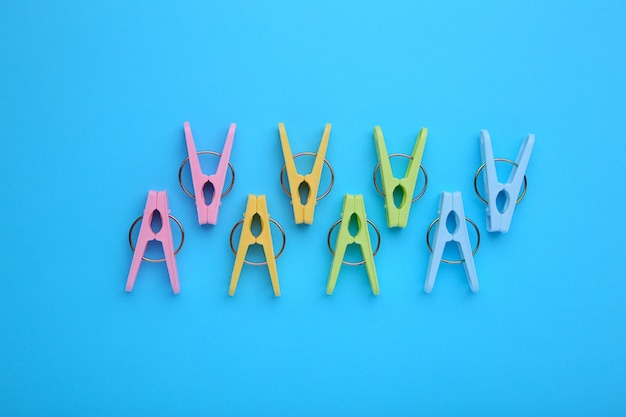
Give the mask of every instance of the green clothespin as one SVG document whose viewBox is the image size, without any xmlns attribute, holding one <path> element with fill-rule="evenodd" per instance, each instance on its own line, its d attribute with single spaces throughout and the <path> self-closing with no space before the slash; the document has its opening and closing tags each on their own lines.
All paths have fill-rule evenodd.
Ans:
<svg viewBox="0 0 626 417">
<path fill-rule="evenodd" d="M 405 228 L 407 225 L 411 204 L 421 197 L 426 189 L 427 183 L 427 176 L 423 167 L 425 179 L 424 189 L 416 199 L 412 199 L 417 180 L 428 132 L 426 128 L 421 129 L 415 143 L 411 157 L 404 154 L 395 154 L 391 156 L 404 156 L 411 159 L 403 179 L 399 179 L 394 177 L 391 169 L 390 158 L 387 151 L 382 131 L 379 126 L 374 126 L 374 138 L 381 174 L 383 192 L 381 192 L 385 199 L 385 205 L 387 216 L 387 223 L 389 228 L 398 227 Z M 403 193 L 402 201 L 399 207 L 396 207 L 393 194 L 397 187 L 401 189 Z"/>
<path fill-rule="evenodd" d="M 331 229 L 329 233 L 329 240 L 333 229 L 340 223 L 340 228 L 337 237 L 334 255 L 332 263 L 326 291 L 327 295 L 332 295 L 334 291 L 339 271 L 343 263 L 354 265 L 359 265 L 364 263 L 366 268 L 373 294 L 379 295 L 379 286 L 374 261 L 374 256 L 380 245 L 380 235 L 374 224 L 368 220 L 366 216 L 363 195 L 356 195 L 346 194 L 344 198 L 342 213 L 342 217 Z M 358 263 L 350 263 L 343 260 L 348 245 L 353 243 L 358 244 L 362 251 L 363 261 Z M 378 235 L 378 244 L 376 249 L 373 253 L 368 228 L 368 222 L 373 225 Z M 348 228 L 351 219 L 354 214 L 358 223 L 358 230 L 354 236 L 351 235 Z"/>
</svg>

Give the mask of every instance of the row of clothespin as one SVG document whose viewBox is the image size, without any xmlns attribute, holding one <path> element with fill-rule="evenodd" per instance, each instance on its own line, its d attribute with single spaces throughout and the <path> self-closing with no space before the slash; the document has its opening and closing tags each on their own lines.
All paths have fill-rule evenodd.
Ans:
<svg viewBox="0 0 626 417">
<path fill-rule="evenodd" d="M 482 164 L 475 173 L 474 185 L 477 195 L 486 205 L 486 227 L 489 232 L 508 232 L 516 204 L 525 196 L 527 185 L 525 174 L 534 143 L 534 135 L 530 134 L 524 141 L 515 161 L 503 158 L 494 158 L 490 136 L 486 130 L 482 130 L 480 136 Z M 375 146 L 379 162 L 374 169 L 374 186 L 384 198 L 388 228 L 407 227 L 411 204 L 425 193 L 428 182 L 427 174 L 421 162 L 428 133 L 426 127 L 420 130 L 411 154 L 388 154 L 381 127 L 375 126 L 374 131 Z M 473 257 L 480 243 L 480 233 L 476 223 L 465 217 L 461 192 L 441 192 L 437 218 L 428 227 L 426 241 L 431 253 L 423 289 L 428 293 L 432 290 L 440 263 L 463 263 L 470 288 L 475 293 L 479 288 Z M 195 200 L 199 225 L 216 225 L 222 198 L 230 192 L 234 184 L 235 172 L 229 161 L 237 125 L 231 123 L 221 154 L 213 151 L 197 151 L 189 123 L 185 121 L 184 129 L 188 158 L 183 161 L 179 170 L 179 182 L 184 192 Z M 180 288 L 175 256 L 182 247 L 184 232 L 181 222 L 170 214 L 167 191 L 149 191 L 143 215 L 132 224 L 129 234 L 130 245 L 134 252 L 125 290 L 131 292 L 142 260 L 166 263 L 173 292 L 179 294 Z M 281 296 L 276 261 L 284 249 L 286 238 L 285 232 L 281 225 L 269 216 L 265 195 L 249 195 L 243 219 L 235 224 L 230 235 L 230 245 L 236 256 L 228 290 L 231 296 L 235 294 L 243 264 L 267 265 L 275 296 Z M 341 264 L 365 265 L 372 291 L 376 295 L 380 293 L 374 258 L 380 246 L 380 234 L 374 223 L 366 217 L 363 195 L 345 194 L 341 218 L 331 226 L 328 236 L 328 245 L 333 257 L 326 290 L 327 295 L 333 294 Z M 285 164 L 281 171 L 280 180 L 284 190 L 291 198 L 296 224 L 313 224 L 315 204 L 331 191 L 334 180 L 332 165 L 325 159 L 332 125 L 327 123 L 317 152 L 292 153 L 284 125 L 279 123 L 278 128 Z M 202 171 L 199 158 L 200 154 L 212 154 L 219 157 L 219 163 L 215 173 L 209 176 Z M 403 178 L 393 177 L 390 159 L 397 156 L 408 158 L 409 163 Z M 154 240 L 161 242 L 164 253 L 164 259 L 155 260 L 144 257 L 148 242 Z M 296 170 L 295 158 L 305 155 L 316 156 L 311 172 L 303 175 Z M 251 262 L 246 260 L 247 249 L 254 244 L 262 245 L 266 262 Z M 349 244 L 358 244 L 364 261 L 354 263 L 343 260 Z M 458 262 L 443 258 L 444 248 L 449 241 L 457 244 L 461 258 Z M 495 162 L 507 162 L 513 166 L 507 182 L 499 182 Z M 284 237 L 281 249 L 275 255 L 271 231 L 272 222 L 278 227 Z M 322 172 L 325 164 L 331 172 L 331 185 L 322 195 L 318 196 Z M 183 169 L 188 162 L 190 167 L 194 193 L 186 189 L 182 180 Z M 181 242 L 175 250 L 169 218 L 175 221 L 181 231 Z M 471 248 L 466 221 L 475 228 L 478 238 L 475 249 Z M 424 185 L 417 197 L 413 198 L 420 169 L 424 176 Z M 378 236 L 377 248 L 373 251 L 368 225 L 372 225 Z M 256 236 L 252 231 L 252 223 L 256 217 L 261 222 L 261 231 Z M 133 228 L 142 220 L 136 245 L 132 242 Z M 233 242 L 233 235 L 240 224 L 242 228 L 236 251 Z M 484 198 L 479 192 L 477 182 L 483 169 Z M 351 234 L 347 226 L 354 217 L 358 227 L 356 233 Z M 152 221 L 155 216 L 160 218 L 162 226 L 157 230 L 152 230 Z M 212 199 L 206 202 L 204 190 L 207 186 L 213 189 Z M 331 234 L 339 226 L 335 247 L 331 248 Z M 232 181 L 224 191 L 226 175 L 230 168 Z M 397 206 L 393 196 L 397 189 L 403 197 Z M 303 189 L 308 192 L 305 204 L 299 199 Z M 377 175 L 380 170 L 382 189 L 377 184 Z M 434 227 L 434 237 L 432 245 L 429 237 Z M 288 188 L 283 180 L 286 171 Z"/>
</svg>

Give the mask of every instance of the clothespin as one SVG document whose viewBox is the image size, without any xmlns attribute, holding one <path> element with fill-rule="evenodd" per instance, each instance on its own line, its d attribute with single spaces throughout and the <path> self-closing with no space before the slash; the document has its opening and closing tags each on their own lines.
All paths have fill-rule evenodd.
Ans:
<svg viewBox="0 0 626 417">
<path fill-rule="evenodd" d="M 333 254 L 333 250 L 330 246 L 330 237 L 333 230 L 340 223 L 340 228 L 337 236 L 334 254 L 326 291 L 327 295 L 332 295 L 335 288 L 337 279 L 342 263 L 353 265 L 358 265 L 365 264 L 371 288 L 374 295 L 379 295 L 380 292 L 374 260 L 374 256 L 377 252 L 380 246 L 380 234 L 374 223 L 367 219 L 365 209 L 363 194 L 356 195 L 346 194 L 344 197 L 341 219 L 334 224 L 331 228 L 328 235 L 329 248 Z M 363 257 L 363 261 L 356 263 L 348 262 L 343 260 L 348 245 L 354 243 L 359 245 Z M 368 228 L 368 223 L 374 227 L 378 236 L 378 244 L 376 250 L 372 252 L 372 248 Z M 355 235 L 350 235 L 349 226 L 350 220 L 355 215 L 358 225 L 358 229 Z"/>
<path fill-rule="evenodd" d="M 326 124 L 319 147 L 317 154 L 307 153 L 301 153 L 294 156 L 291 150 L 285 128 L 283 123 L 279 123 L 278 126 L 290 191 L 285 190 L 292 200 L 295 222 L 297 224 L 312 224 L 314 215 L 314 211 L 317 201 L 327 195 L 331 188 L 334 180 L 334 175 L 331 166 L 325 158 L 332 124 Z M 312 170 L 309 174 L 303 175 L 298 173 L 296 167 L 294 158 L 306 154 L 315 155 L 315 160 Z M 330 187 L 321 197 L 317 197 L 324 163 L 326 163 L 331 171 L 332 178 Z M 300 197 L 300 189 L 304 184 L 307 184 L 309 190 L 306 202 L 303 206 Z M 284 189 L 283 174 L 281 170 L 281 181 Z"/>
<path fill-rule="evenodd" d="M 524 195 L 526 188 L 526 179 L 525 174 L 533 147 L 535 138 L 533 134 L 529 134 L 522 144 L 515 162 L 502 158 L 494 158 L 490 136 L 487 130 L 481 130 L 480 141 L 483 166 L 478 170 L 475 179 L 475 189 L 480 199 L 486 203 L 487 231 L 492 232 L 508 232 L 516 204 L 520 202 L 523 197 L 517 198 L 522 186 L 524 181 Z M 504 161 L 513 164 L 507 183 L 499 183 L 495 165 L 495 161 Z M 481 197 L 476 187 L 476 179 L 482 167 L 486 168 L 483 177 L 486 199 Z M 504 204 L 498 207 L 497 200 L 502 193 L 504 197 Z"/>
<path fill-rule="evenodd" d="M 478 229 L 474 222 L 465 217 L 461 192 L 441 192 L 438 212 L 439 216 L 428 228 L 426 236 L 427 244 L 431 252 L 424 288 L 425 293 L 430 293 L 434 285 L 439 266 L 441 262 L 450 263 L 463 263 L 470 288 L 473 292 L 478 292 L 479 286 L 473 256 L 477 250 L 480 242 L 480 237 Z M 461 261 L 450 261 L 443 258 L 443 254 L 446 243 L 451 242 L 457 243 L 461 257 Z M 476 248 L 472 251 L 466 224 L 466 220 L 470 222 L 475 228 L 478 235 L 478 242 Z M 429 237 L 430 231 L 436 224 L 434 243 L 434 248 L 431 247 Z M 450 223 L 453 230 L 448 229 L 448 219 L 452 217 Z"/>
<path fill-rule="evenodd" d="M 181 249 L 184 239 L 184 232 L 181 224 L 174 216 L 170 215 L 168 204 L 167 191 L 149 191 L 143 215 L 136 220 L 131 227 L 129 235 L 129 239 L 131 247 L 134 251 L 131 266 L 126 285 L 126 291 L 131 292 L 133 288 L 142 259 L 151 262 L 160 262 L 165 261 L 168 269 L 172 291 L 177 295 L 180 291 L 180 286 L 175 256 Z M 148 242 L 153 240 L 161 242 L 165 258 L 156 260 L 144 257 Z M 173 219 L 181 229 L 182 239 L 178 248 L 174 251 L 172 232 L 169 218 Z M 136 224 L 143 219 L 137 241 L 136 248 L 132 246 L 132 232 Z M 161 221 L 161 228 L 156 231 L 152 229 L 152 221 L 155 216 L 159 217 Z"/>
<path fill-rule="evenodd" d="M 186 190 L 182 182 L 182 169 L 186 161 L 183 162 L 179 171 L 179 179 L 181 186 L 186 193 L 195 199 L 196 203 L 199 225 L 208 224 L 215 225 L 217 222 L 219 207 L 221 204 L 221 200 L 230 190 L 223 194 L 225 180 L 227 167 L 233 168 L 229 161 L 235 133 L 236 123 L 231 123 L 224 145 L 221 155 L 215 152 L 205 151 L 197 152 L 189 122 L 184 122 L 184 129 L 193 186 L 195 195 L 193 195 Z M 207 175 L 202 172 L 198 155 L 202 153 L 210 153 L 221 157 L 216 172 L 211 175 Z M 204 192 L 204 188 L 210 184 L 213 188 L 213 196 L 210 202 L 205 201 Z M 233 171 L 233 183 L 234 181 L 234 169 Z"/>
<path fill-rule="evenodd" d="M 280 224 L 269 216 L 265 194 L 257 196 L 249 194 L 243 220 L 240 220 L 233 228 L 231 232 L 230 241 L 231 248 L 236 255 L 235 261 L 230 283 L 229 291 L 229 295 L 233 296 L 236 290 L 240 274 L 244 263 L 255 265 L 263 265 L 267 264 L 269 270 L 272 286 L 276 297 L 280 296 L 280 290 L 277 271 L 276 260 L 283 250 L 285 246 L 285 234 Z M 266 262 L 254 262 L 246 261 L 245 257 L 249 247 L 254 244 L 262 245 L 266 259 Z M 283 243 L 279 252 L 275 257 L 274 253 L 272 237 L 270 227 L 270 221 L 278 226 L 283 236 Z M 243 224 L 237 251 L 235 252 L 232 240 L 235 229 L 241 224 Z M 257 237 L 252 232 L 251 227 L 255 215 L 258 215 L 261 225 L 261 231 Z"/>
<path fill-rule="evenodd" d="M 377 166 L 374 173 L 374 182 L 379 192 L 385 199 L 385 205 L 387 216 L 387 223 L 389 228 L 398 227 L 405 228 L 407 225 L 411 204 L 419 199 L 425 191 L 428 182 L 426 172 L 421 163 L 428 132 L 426 128 L 421 129 L 415 143 L 411 156 L 404 154 L 392 154 L 391 156 L 403 156 L 410 159 L 406 172 L 404 177 L 400 179 L 393 176 L 390 162 L 390 155 L 388 155 L 382 130 L 379 126 L 374 126 L 374 137 L 379 164 Z M 424 187 L 420 194 L 413 200 L 413 195 L 420 168 L 424 171 L 425 182 Z M 395 190 L 399 188 L 403 192 L 403 197 L 400 206 L 396 206 L 393 195 Z M 376 181 L 376 170 L 380 167 L 383 191 L 378 188 Z"/>
</svg>

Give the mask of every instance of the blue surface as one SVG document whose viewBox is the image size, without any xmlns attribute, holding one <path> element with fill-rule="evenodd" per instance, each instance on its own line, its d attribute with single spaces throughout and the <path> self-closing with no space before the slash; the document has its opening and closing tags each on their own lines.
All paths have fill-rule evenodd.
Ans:
<svg viewBox="0 0 626 417">
<path fill-rule="evenodd" d="M 626 7 L 619 1 L 438 2 L 432 5 L 321 1 L 304 4 L 270 1 L 254 5 L 242 2 L 25 2 L 0 4 L 0 186 L 4 197 L 0 206 L 0 414 L 4 416 L 51 415 L 268 415 L 335 416 L 360 415 L 620 415 L 626 414 L 626 259 L 623 254 L 626 132 Z M 513 158 L 527 133 L 537 134 L 528 172 L 529 188 L 507 235 L 494 236 L 485 232 L 484 208 L 472 191 L 473 174 L 480 163 L 479 130 L 490 129 L 496 157 Z M 466 214 L 479 223 L 483 240 L 476 259 L 481 290 L 471 294 L 461 266 L 442 266 L 432 294 L 422 292 L 428 257 L 424 236 L 443 190 L 463 192 Z M 168 189 L 171 210 L 186 226 L 186 243 L 178 259 L 182 293 L 172 295 L 165 266 L 143 263 L 133 293 L 123 292 L 132 254 L 127 243 L 128 226 L 141 214 L 148 189 Z M 176 170 L 186 155 L 182 123 L 190 120 L 198 148 L 220 151 L 230 122 L 238 123 L 232 159 L 238 174 L 233 192 L 224 199 L 217 227 L 197 227 L 193 202 L 179 190 Z M 389 151 L 410 153 L 420 127 L 430 128 L 423 161 L 431 179 L 425 197 L 413 206 L 406 230 L 387 230 L 382 200 L 370 181 L 376 158 L 371 129 L 378 123 L 383 129 Z M 244 267 L 235 298 L 226 295 L 234 258 L 227 244 L 231 227 L 242 217 L 247 193 L 267 194 L 271 215 L 285 226 L 288 246 L 278 262 L 282 298 L 274 299 L 266 268 Z M 342 269 L 334 296 L 324 295 L 331 257 L 325 245 L 328 228 L 339 217 L 344 193 L 364 193 L 368 215 L 382 230 L 382 247 L 376 260 L 382 295 L 372 296 L 363 267 Z M 312 227 L 294 226 L 291 207 L 277 180 L 282 161 L 277 125 L 285 121 L 293 151 L 316 151 L 325 122 L 333 123 L 327 158 L 335 167 L 336 181 L 330 196 L 318 204 Z"/>
</svg>

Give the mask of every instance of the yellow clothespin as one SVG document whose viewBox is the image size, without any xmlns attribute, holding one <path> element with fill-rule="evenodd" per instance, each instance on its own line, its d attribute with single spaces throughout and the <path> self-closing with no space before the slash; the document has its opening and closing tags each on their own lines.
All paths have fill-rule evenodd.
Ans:
<svg viewBox="0 0 626 417">
<path fill-rule="evenodd" d="M 294 211 L 295 224 L 312 224 L 316 202 L 326 196 L 332 188 L 334 180 L 334 175 L 332 167 L 329 162 L 325 159 L 331 128 L 331 124 L 326 124 L 319 148 L 317 153 L 305 152 L 293 155 L 289 143 L 284 125 L 281 121 L 278 126 L 285 163 L 281 172 L 281 183 L 285 191 L 291 198 Z M 296 167 L 294 159 L 303 155 L 315 155 L 315 160 L 312 171 L 308 174 L 304 175 L 298 173 Z M 317 195 L 319 188 L 323 165 L 324 163 L 329 167 L 331 174 L 331 183 L 328 189 L 319 197 Z M 283 178 L 285 168 L 288 176 L 289 190 L 286 190 Z M 300 197 L 301 190 L 307 196 L 306 200 L 306 204 L 302 204 Z M 308 187 L 308 195 L 306 192 L 306 187 Z"/>
<path fill-rule="evenodd" d="M 425 192 L 428 182 L 428 178 L 425 170 L 421 163 L 428 132 L 426 128 L 421 129 L 415 143 L 412 155 L 401 154 L 396 154 L 388 155 L 382 131 L 379 126 L 374 126 L 374 138 L 379 162 L 376 166 L 374 172 L 374 184 L 379 193 L 385 198 L 385 205 L 387 216 L 387 223 L 389 228 L 398 227 L 405 228 L 407 225 L 411 204 L 419 199 Z M 399 179 L 393 176 L 389 157 L 400 156 L 410 159 L 404 178 Z M 424 187 L 418 196 L 413 198 L 414 191 L 420 168 L 424 174 Z M 402 192 L 402 200 L 399 206 L 396 206 L 393 195 L 396 188 Z M 380 189 L 376 181 L 376 173 L 380 167 L 383 191 Z"/>
<path fill-rule="evenodd" d="M 380 234 L 375 224 L 366 217 L 363 195 L 356 195 L 346 194 L 344 198 L 342 213 L 342 218 L 335 223 L 331 228 L 328 235 L 328 245 L 331 252 L 334 254 L 332 263 L 326 291 L 327 295 L 332 295 L 334 291 L 338 275 L 342 264 L 355 265 L 365 264 L 371 288 L 374 295 L 379 295 L 379 287 L 376 270 L 374 262 L 374 257 L 380 246 Z M 360 262 L 353 262 L 343 261 L 348 244 L 356 244 L 360 246 L 361 252 L 364 260 Z M 376 248 L 373 252 L 368 229 L 368 223 L 374 227 L 378 237 L 378 243 Z M 340 224 L 340 228 L 337 237 L 335 251 L 334 253 L 330 243 L 331 234 L 335 227 Z M 356 217 L 358 229 L 354 236 L 349 232 L 349 224 L 353 216 Z"/>
<path fill-rule="evenodd" d="M 236 290 L 240 274 L 244 263 L 255 265 L 268 265 L 271 281 L 275 296 L 280 296 L 280 290 L 277 271 L 276 260 L 284 250 L 286 239 L 284 231 L 280 224 L 269 216 L 265 194 L 257 196 L 250 194 L 248 197 L 244 218 L 234 225 L 230 235 L 230 246 L 236 256 L 229 289 L 229 295 L 233 296 Z M 255 244 L 262 245 L 266 259 L 266 262 L 252 262 L 245 259 L 249 246 Z M 270 226 L 270 222 L 276 224 L 279 228 L 283 236 L 283 243 L 281 249 L 275 257 L 274 253 L 273 244 Z M 235 252 L 232 239 L 236 228 L 241 224 L 243 224 L 237 251 Z M 256 237 L 252 232 L 251 227 L 255 216 L 258 215 L 261 225 L 261 232 Z"/>
</svg>

